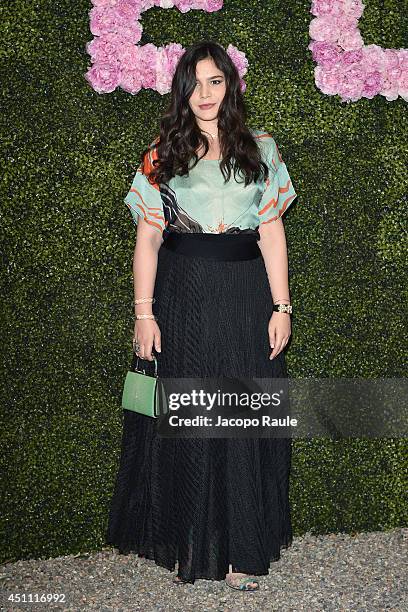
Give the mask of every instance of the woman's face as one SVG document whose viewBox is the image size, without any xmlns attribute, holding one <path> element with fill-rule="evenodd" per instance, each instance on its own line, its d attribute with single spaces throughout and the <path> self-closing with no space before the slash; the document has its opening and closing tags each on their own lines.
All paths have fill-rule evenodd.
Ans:
<svg viewBox="0 0 408 612">
<path fill-rule="evenodd" d="M 223 72 L 217 67 L 212 58 L 208 58 L 198 61 L 196 67 L 196 81 L 195 88 L 189 100 L 189 104 L 196 117 L 198 123 L 201 128 L 206 127 L 204 122 L 216 120 L 220 105 L 226 93 L 226 87 L 225 78 Z M 201 105 L 211 104 L 212 106 L 206 108 Z"/>
</svg>

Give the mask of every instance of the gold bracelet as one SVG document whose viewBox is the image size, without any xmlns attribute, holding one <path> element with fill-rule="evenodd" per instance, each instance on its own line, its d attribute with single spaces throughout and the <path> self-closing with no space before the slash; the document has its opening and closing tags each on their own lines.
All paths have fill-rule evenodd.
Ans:
<svg viewBox="0 0 408 612">
<path fill-rule="evenodd" d="M 136 299 L 134 300 L 135 304 L 146 303 L 153 303 L 156 301 L 154 297 L 149 297 L 147 298 L 142 298 Z"/>
<path fill-rule="evenodd" d="M 289 313 L 287 314 L 292 314 L 292 305 L 288 304 L 278 303 L 280 304 L 275 304 L 273 307 L 273 311 L 280 312 Z"/>
</svg>

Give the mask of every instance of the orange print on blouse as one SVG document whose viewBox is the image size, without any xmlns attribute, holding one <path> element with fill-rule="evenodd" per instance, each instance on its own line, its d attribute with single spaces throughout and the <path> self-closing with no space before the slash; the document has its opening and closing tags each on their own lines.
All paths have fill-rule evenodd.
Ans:
<svg viewBox="0 0 408 612">
<path fill-rule="evenodd" d="M 169 222 L 164 219 L 162 207 L 153 207 L 148 205 L 144 200 L 140 192 L 133 187 L 129 190 L 137 195 L 141 202 L 136 204 L 140 209 L 142 211 L 144 220 L 149 224 L 156 227 L 161 231 L 163 228 L 163 223 L 166 228 Z M 151 185 L 160 192 L 160 186 L 148 177 L 148 174 L 154 169 L 153 160 L 158 158 L 157 149 L 154 149 L 145 154 L 143 162 L 137 170 L 137 173 L 143 174 Z M 159 222 L 152 220 L 156 218 Z"/>
<path fill-rule="evenodd" d="M 273 206 L 273 208 L 276 208 L 279 198 L 279 193 L 286 193 L 290 190 L 291 182 L 289 179 L 284 187 L 279 187 L 278 192 L 278 198 L 272 198 L 263 208 L 258 211 L 258 215 L 260 216 L 263 214 Z M 284 213 L 288 205 L 296 196 L 296 195 L 292 195 L 284 201 L 282 207 L 279 211 L 278 215 L 272 218 L 267 221 L 263 221 L 262 223 L 268 223 L 275 220 Z M 270 183 L 269 178 L 266 181 L 266 186 L 268 187 Z"/>
<path fill-rule="evenodd" d="M 224 233 L 229 226 L 229 225 L 223 222 L 223 220 L 219 220 L 218 224 L 219 225 L 215 226 L 215 230 L 212 226 L 207 226 L 210 232 L 213 233 Z"/>
<path fill-rule="evenodd" d="M 154 170 L 153 161 L 158 159 L 158 151 L 157 147 L 152 149 L 152 145 L 158 140 L 158 138 L 150 145 L 150 149 L 144 156 L 143 163 L 139 167 L 137 171 L 141 173 L 146 175 L 150 184 L 156 189 L 160 192 L 160 186 L 154 181 L 147 176 Z"/>
<path fill-rule="evenodd" d="M 279 199 L 279 194 L 287 193 L 290 190 L 291 182 L 289 179 L 284 187 L 279 187 L 277 198 L 272 198 L 267 202 L 263 208 L 258 211 L 258 215 L 261 216 L 272 207 L 276 209 Z M 282 216 L 290 202 L 296 197 L 296 193 L 286 199 L 283 203 L 282 206 L 276 215 L 266 221 L 260 223 L 264 224 L 272 222 L 276 220 L 281 216 Z M 256 136 L 256 138 L 263 139 L 270 139 L 274 137 L 266 131 Z M 279 162 L 282 164 L 283 160 L 276 142 L 275 141 L 274 145 Z M 265 181 L 265 191 L 270 186 L 271 182 L 269 176 Z M 272 155 L 271 163 L 276 171 L 279 170 Z"/>
</svg>

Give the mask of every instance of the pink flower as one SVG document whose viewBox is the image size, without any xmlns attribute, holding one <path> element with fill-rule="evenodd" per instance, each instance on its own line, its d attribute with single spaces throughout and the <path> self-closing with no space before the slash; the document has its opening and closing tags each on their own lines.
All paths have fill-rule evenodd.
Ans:
<svg viewBox="0 0 408 612">
<path fill-rule="evenodd" d="M 407 70 L 408 68 L 408 49 L 399 49 L 397 52 L 398 57 L 399 61 L 399 66 L 400 64 L 401 69 Z"/>
<path fill-rule="evenodd" d="M 361 62 L 363 59 L 363 53 L 362 49 L 357 49 L 359 50 L 350 51 L 346 51 L 342 53 L 342 61 L 343 65 L 350 65 L 352 64 Z"/>
<path fill-rule="evenodd" d="M 140 9 L 141 13 L 157 5 L 157 0 L 132 0 L 133 2 L 140 3 Z"/>
<path fill-rule="evenodd" d="M 329 42 L 336 43 L 339 35 L 337 24 L 337 20 L 331 17 L 318 17 L 313 19 L 312 19 L 309 25 L 309 34 L 312 39 L 319 41 Z"/>
<path fill-rule="evenodd" d="M 326 70 L 326 69 L 320 66 L 316 66 L 314 71 L 315 75 L 315 82 L 317 87 L 324 93 L 328 95 L 334 95 L 338 93 L 338 85 L 340 77 L 340 70 L 338 67 L 334 67 L 330 70 Z"/>
<path fill-rule="evenodd" d="M 113 64 L 120 52 L 121 47 L 125 44 L 122 38 L 117 33 L 109 33 L 96 38 L 86 44 L 86 50 L 91 55 L 92 62 L 105 63 L 109 63 Z"/>
<path fill-rule="evenodd" d="M 247 72 L 248 61 L 244 53 L 239 51 L 236 47 L 231 44 L 226 49 L 227 53 L 237 68 L 240 78 Z"/>
<path fill-rule="evenodd" d="M 339 28 L 338 44 L 346 51 L 350 51 L 357 50 L 363 48 L 364 42 L 359 29 L 355 25 L 351 25 L 349 21 L 342 20 L 338 22 Z"/>
<path fill-rule="evenodd" d="M 120 74 L 122 75 L 118 84 L 123 90 L 133 95 L 137 94 L 142 88 L 142 83 L 139 70 L 130 70 Z"/>
<path fill-rule="evenodd" d="M 180 12 L 185 13 L 189 11 L 192 7 L 192 3 L 191 0 L 176 0 L 175 3 L 175 4 Z"/>
<path fill-rule="evenodd" d="M 99 36 L 112 32 L 117 32 L 122 27 L 126 25 L 126 21 L 121 16 L 116 13 L 114 8 L 95 7 L 90 10 L 90 29 L 93 34 Z"/>
<path fill-rule="evenodd" d="M 156 0 L 156 5 L 162 8 L 170 8 L 174 7 L 174 3 L 173 0 Z"/>
<path fill-rule="evenodd" d="M 220 10 L 223 6 L 223 0 L 206 0 L 206 9 L 204 9 L 208 12 L 214 12 Z"/>
<path fill-rule="evenodd" d="M 115 62 L 114 64 L 104 63 L 95 63 L 84 76 L 96 92 L 100 93 L 110 93 L 114 91 L 119 84 L 120 80 L 120 71 L 119 62 Z"/>
<path fill-rule="evenodd" d="M 156 57 L 157 49 L 153 44 L 149 43 L 140 47 L 140 56 L 139 69 L 142 83 L 142 87 L 146 88 L 150 88 L 154 89 L 156 82 Z"/>
<path fill-rule="evenodd" d="M 312 52 L 312 56 L 314 61 L 325 69 L 329 70 L 331 68 L 336 65 L 339 60 L 341 50 L 339 46 L 329 42 L 321 41 L 313 41 L 308 47 Z"/>
<path fill-rule="evenodd" d="M 127 71 L 131 71 L 138 70 L 141 57 L 140 47 L 135 45 L 130 44 L 122 45 L 118 54 L 122 75 Z"/>
<path fill-rule="evenodd" d="M 128 22 L 134 19 L 139 19 L 141 15 L 141 8 L 139 2 L 135 2 L 131 0 L 117 0 L 115 8 L 115 12 L 120 16 L 122 20 Z"/>
<path fill-rule="evenodd" d="M 386 67 L 386 56 L 384 52 L 384 49 L 377 45 L 372 44 L 364 47 L 362 51 L 365 64 L 370 65 L 373 69 L 382 70 Z"/>
<path fill-rule="evenodd" d="M 400 79 L 399 78 L 398 84 L 399 88 L 398 91 L 400 96 L 407 102 L 408 102 L 408 80 L 407 75 L 404 75 L 404 77 Z"/>
<path fill-rule="evenodd" d="M 170 72 L 170 63 L 167 51 L 166 49 L 161 47 L 156 51 L 155 80 L 155 90 L 159 92 L 162 95 L 169 92 L 171 88 L 172 75 Z"/>
<path fill-rule="evenodd" d="M 120 63 L 121 69 L 120 80 L 118 84 L 123 90 L 133 95 L 137 94 L 143 86 L 140 68 L 141 57 L 142 55 L 140 46 L 132 45 L 126 45 L 122 47 L 120 58 Z"/>
<path fill-rule="evenodd" d="M 339 0 L 339 6 L 341 6 L 343 11 L 345 15 L 356 20 L 360 18 L 363 13 L 364 9 L 364 3 L 360 0 Z"/>
<path fill-rule="evenodd" d="M 168 59 L 169 70 L 172 76 L 174 75 L 175 69 L 180 58 L 185 53 L 185 49 L 181 45 L 177 43 L 170 43 L 166 48 Z"/>
<path fill-rule="evenodd" d="M 371 99 L 375 96 L 379 94 L 382 88 L 383 79 L 381 73 L 378 71 L 374 70 L 366 74 L 363 87 L 362 96 Z"/>
<path fill-rule="evenodd" d="M 394 49 L 385 49 L 383 55 L 384 55 L 385 67 L 387 71 L 394 70 L 392 69 L 396 68 L 399 70 L 399 59 L 398 50 Z"/>
<path fill-rule="evenodd" d="M 342 3 L 337 0 L 312 0 L 312 5 L 310 11 L 312 14 L 320 17 L 323 16 L 337 16 L 343 13 L 344 9 L 343 8 Z"/>
<path fill-rule="evenodd" d="M 338 86 L 338 94 L 342 97 L 342 101 L 349 100 L 355 101 L 362 97 L 364 87 L 364 83 L 366 75 L 363 66 L 360 64 L 356 64 L 349 66 L 343 66 L 340 70 L 340 78 Z"/>
<path fill-rule="evenodd" d="M 116 5 L 117 1 L 118 0 L 91 0 L 93 5 L 99 7 L 113 7 Z"/>
<path fill-rule="evenodd" d="M 142 26 L 139 21 L 134 21 L 130 23 L 125 27 L 120 28 L 118 33 L 124 42 L 137 43 L 140 41 L 142 34 L 143 30 Z"/>
</svg>

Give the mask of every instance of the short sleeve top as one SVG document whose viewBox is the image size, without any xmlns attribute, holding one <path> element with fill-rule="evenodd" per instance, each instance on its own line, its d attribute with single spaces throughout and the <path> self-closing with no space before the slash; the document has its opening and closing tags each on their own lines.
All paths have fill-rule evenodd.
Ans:
<svg viewBox="0 0 408 612">
<path fill-rule="evenodd" d="M 166 239 L 170 232 L 205 233 L 254 233 L 260 238 L 258 230 L 260 225 L 272 222 L 280 218 L 297 196 L 286 166 L 281 156 L 274 138 L 266 130 L 254 129 L 251 130 L 258 142 L 262 157 L 269 169 L 269 176 L 265 181 L 262 177 L 246 186 L 241 182 L 237 182 L 232 171 L 229 182 L 225 182 L 218 160 L 200 159 L 195 168 L 190 168 L 188 175 L 172 177 L 168 183 L 160 185 L 149 181 L 146 175 L 153 169 L 153 162 L 158 150 L 151 148 L 156 141 L 152 143 L 143 163 L 138 167 L 129 191 L 124 200 L 131 213 L 135 225 L 141 217 Z M 243 181 L 243 175 L 237 174 L 238 180 Z"/>
</svg>

